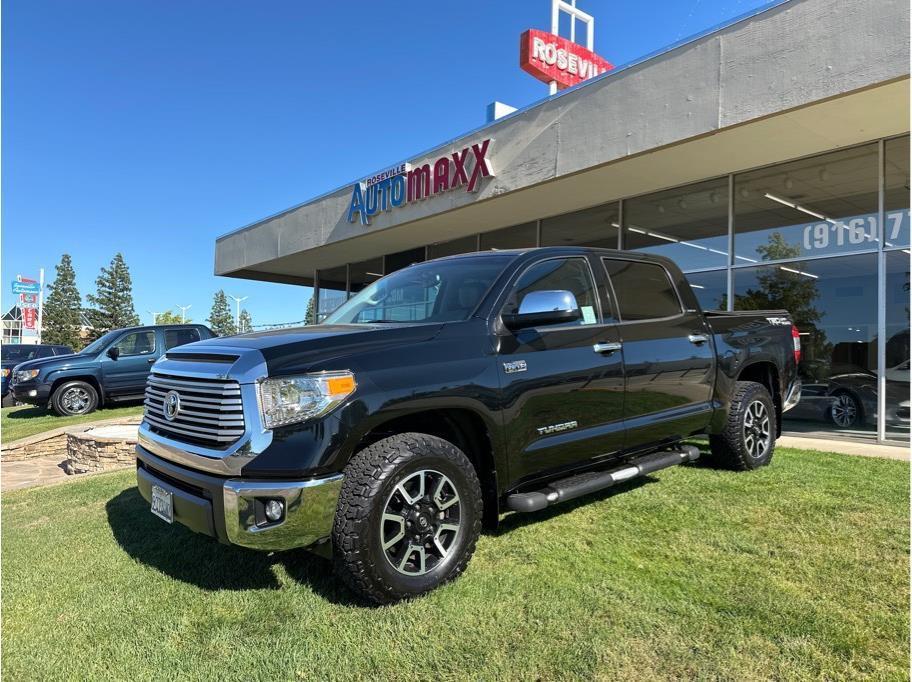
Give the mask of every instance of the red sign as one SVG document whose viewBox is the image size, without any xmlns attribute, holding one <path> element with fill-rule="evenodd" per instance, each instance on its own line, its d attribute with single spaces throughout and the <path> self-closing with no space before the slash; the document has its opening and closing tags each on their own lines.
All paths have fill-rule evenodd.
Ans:
<svg viewBox="0 0 912 682">
<path fill-rule="evenodd" d="M 537 79 L 547 83 L 556 82 L 559 89 L 566 89 L 614 68 L 612 64 L 598 55 L 582 46 L 560 36 L 540 30 L 531 29 L 521 34 L 520 55 L 520 65 L 522 69 Z"/>
<path fill-rule="evenodd" d="M 22 311 L 22 317 L 25 328 L 30 329 L 35 329 L 36 325 L 37 315 L 37 310 L 34 308 L 23 308 Z"/>
</svg>

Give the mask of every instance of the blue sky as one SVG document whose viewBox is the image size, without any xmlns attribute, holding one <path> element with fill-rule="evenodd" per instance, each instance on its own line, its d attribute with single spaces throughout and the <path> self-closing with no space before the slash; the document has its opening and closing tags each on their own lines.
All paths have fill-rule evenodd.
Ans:
<svg viewBox="0 0 912 682">
<path fill-rule="evenodd" d="M 18 274 L 35 277 L 43 265 L 51 279 L 62 252 L 73 256 L 80 293 L 93 293 L 95 276 L 121 250 L 133 274 L 135 307 L 145 323 L 148 313 L 192 303 L 189 315 L 201 322 L 207 315 L 216 289 L 244 297 L 256 324 L 301 320 L 310 289 L 217 277 L 212 274 L 215 237 L 361 177 L 482 124 L 486 104 L 496 99 L 521 107 L 544 97 L 547 87 L 518 69 L 518 37 L 525 28 L 548 29 L 550 0 L 496 0 L 488 3 L 338 2 L 129 0 L 31 0 L 3 3 L 2 44 L 2 309 L 13 303 L 9 282 Z M 772 4 L 764 0 L 687 0 L 644 3 L 637 0 L 578 0 L 578 6 L 596 16 L 596 51 L 618 66 L 750 10 Z"/>
</svg>

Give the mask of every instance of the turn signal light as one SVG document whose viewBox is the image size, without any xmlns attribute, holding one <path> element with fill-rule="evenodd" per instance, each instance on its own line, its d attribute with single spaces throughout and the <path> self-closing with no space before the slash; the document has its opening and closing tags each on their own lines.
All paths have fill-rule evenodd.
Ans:
<svg viewBox="0 0 912 682">
<path fill-rule="evenodd" d="M 346 396 L 355 390 L 356 385 L 354 377 L 350 375 L 335 377 L 326 379 L 327 393 L 331 396 Z"/>
<path fill-rule="evenodd" d="M 801 347 L 800 334 L 798 328 L 793 324 L 791 328 L 791 334 L 793 343 L 793 347 L 794 357 L 796 365 L 800 362 L 801 356 Z"/>
</svg>

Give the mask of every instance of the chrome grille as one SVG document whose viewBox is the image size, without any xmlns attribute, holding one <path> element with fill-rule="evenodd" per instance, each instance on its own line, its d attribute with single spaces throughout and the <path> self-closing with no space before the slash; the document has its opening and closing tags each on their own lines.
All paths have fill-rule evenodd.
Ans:
<svg viewBox="0 0 912 682">
<path fill-rule="evenodd" d="M 170 438 L 182 441 L 207 445 L 226 446 L 238 440 L 244 433 L 245 427 L 240 386 L 237 381 L 216 380 L 209 378 L 194 378 L 152 372 L 146 384 L 144 418 L 152 430 Z M 168 420 L 164 413 L 164 397 L 172 390 L 178 394 L 180 407 L 173 420 Z"/>
</svg>

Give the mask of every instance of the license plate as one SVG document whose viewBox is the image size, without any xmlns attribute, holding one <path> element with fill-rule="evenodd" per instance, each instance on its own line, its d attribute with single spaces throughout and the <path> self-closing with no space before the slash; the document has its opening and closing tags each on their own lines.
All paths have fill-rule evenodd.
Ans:
<svg viewBox="0 0 912 682">
<path fill-rule="evenodd" d="M 157 485 L 152 486 L 151 512 L 168 523 L 173 523 L 173 500 L 172 493 Z"/>
</svg>

